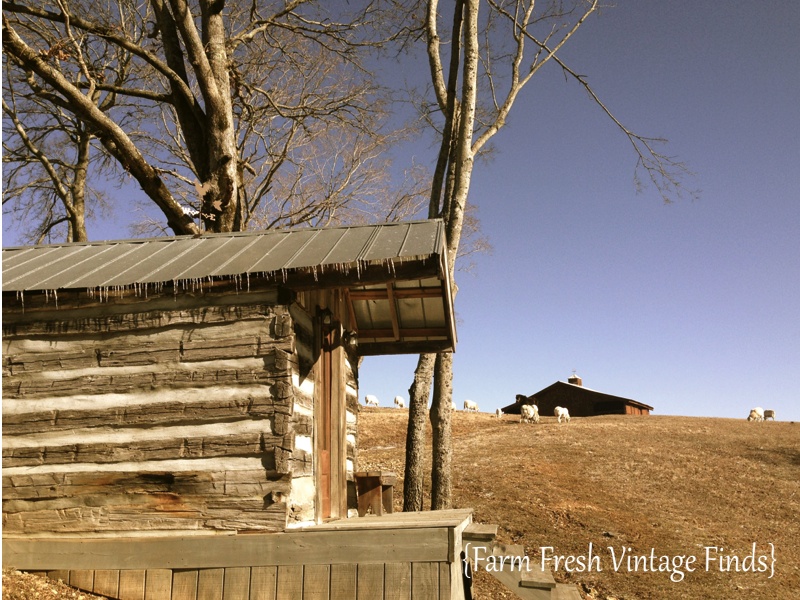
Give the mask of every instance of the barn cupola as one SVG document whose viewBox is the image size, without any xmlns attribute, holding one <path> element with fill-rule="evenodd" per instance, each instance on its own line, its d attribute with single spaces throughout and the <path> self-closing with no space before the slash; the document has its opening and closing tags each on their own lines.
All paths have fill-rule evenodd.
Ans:
<svg viewBox="0 0 800 600">
<path fill-rule="evenodd" d="M 579 386 L 582 386 L 582 380 L 573 370 L 573 374 L 568 378 L 568 383 Z"/>
</svg>

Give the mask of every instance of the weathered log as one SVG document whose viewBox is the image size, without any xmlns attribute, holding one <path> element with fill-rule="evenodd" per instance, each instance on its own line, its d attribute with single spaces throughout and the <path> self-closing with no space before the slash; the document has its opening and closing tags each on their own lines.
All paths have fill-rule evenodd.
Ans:
<svg viewBox="0 0 800 600">
<path fill-rule="evenodd" d="M 208 388 L 184 388 L 185 394 L 178 394 L 176 390 L 161 393 L 170 397 L 183 396 L 187 400 L 175 400 L 164 402 L 146 402 L 134 405 L 114 406 L 104 402 L 93 409 L 56 409 L 26 412 L 4 412 L 2 418 L 4 436 L 10 436 L 73 429 L 88 429 L 96 427 L 176 426 L 190 423 L 203 423 L 244 418 L 259 419 L 271 418 L 276 413 L 288 415 L 293 411 L 289 401 L 273 394 L 275 386 L 266 385 L 260 390 L 255 390 L 250 386 L 242 388 L 241 396 L 219 400 L 202 398 Z M 293 420 L 300 433 L 310 434 L 311 418 L 298 414 Z M 215 390 L 215 396 L 235 393 L 235 388 Z M 6 400 L 6 408 L 14 404 L 15 400 Z"/>
<path fill-rule="evenodd" d="M 3 531 L 10 534 L 27 533 L 78 533 L 90 530 L 96 532 L 139 532 L 150 530 L 234 530 L 246 529 L 270 531 L 284 531 L 287 507 L 282 501 L 265 506 L 263 498 L 233 498 L 223 506 L 208 506 L 204 497 L 192 497 L 157 494 L 139 494 L 135 500 L 129 495 L 118 497 L 104 495 L 87 499 L 97 501 L 99 505 L 92 505 L 52 508 L 37 504 L 24 511 L 14 512 L 7 510 L 4 502 Z"/>
<path fill-rule="evenodd" d="M 250 306 L 259 304 L 271 306 L 286 304 L 281 298 L 284 294 L 273 284 L 261 285 L 249 285 L 250 291 L 244 290 L 232 285 L 221 286 L 216 293 L 199 292 L 174 294 L 170 285 L 168 290 L 157 292 L 150 289 L 145 293 L 137 294 L 133 288 L 119 290 L 119 293 L 103 294 L 93 290 L 60 290 L 56 301 L 54 295 L 36 291 L 25 292 L 20 299 L 15 293 L 3 293 L 4 317 L 4 335 L 14 335 L 14 325 L 38 322 L 45 323 L 49 318 L 51 323 L 109 317 L 127 313 L 140 313 L 166 311 L 171 313 L 222 308 Z M 61 316 L 57 321 L 51 317 L 54 312 Z M 225 294 L 226 289 L 234 293 Z"/>
<path fill-rule="evenodd" d="M 278 446 L 288 447 L 291 443 L 291 436 L 276 436 L 269 433 L 242 433 L 191 438 L 154 439 L 150 440 L 128 442 L 123 445 L 116 445 L 112 443 L 79 443 L 64 445 L 44 445 L 29 447 L 3 448 L 3 468 L 51 464 L 80 463 L 106 463 L 176 459 L 181 458 L 203 458 L 223 456 L 264 456 Z"/>
<path fill-rule="evenodd" d="M 166 493 L 189 496 L 200 496 L 208 498 L 219 496 L 264 496 L 273 492 L 288 493 L 291 486 L 291 478 L 266 469 L 251 469 L 234 471 L 194 471 L 146 472 L 124 471 L 120 472 L 96 471 L 57 472 L 7 475 L 3 475 L 3 501 L 18 500 L 31 500 L 42 501 L 48 499 L 78 497 L 82 495 L 93 496 L 103 494 L 118 495 L 134 493 L 149 494 Z"/>
<path fill-rule="evenodd" d="M 193 365 L 191 369 L 168 369 L 161 365 L 162 370 L 149 369 L 131 372 L 125 369 L 113 374 L 99 370 L 80 376 L 58 378 L 12 375 L 3 379 L 3 395 L 12 398 L 40 398 L 48 396 L 62 396 L 80 394 L 97 394 L 126 393 L 180 386 L 206 387 L 236 383 L 256 383 L 271 384 L 275 382 L 275 369 L 271 368 L 268 355 L 259 361 L 258 367 L 243 360 L 240 368 L 220 368 L 220 361 L 210 361 Z"/>
</svg>

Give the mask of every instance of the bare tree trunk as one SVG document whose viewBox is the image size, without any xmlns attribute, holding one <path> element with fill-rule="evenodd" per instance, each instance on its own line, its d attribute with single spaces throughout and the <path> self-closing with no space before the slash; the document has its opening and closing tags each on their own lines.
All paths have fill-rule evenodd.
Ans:
<svg viewBox="0 0 800 600">
<path fill-rule="evenodd" d="M 470 149 L 474 116 L 474 82 L 477 53 L 477 44 L 465 36 L 477 34 L 477 0 L 457 0 L 453 22 L 452 50 L 448 82 L 444 81 L 436 25 L 437 1 L 433 0 L 428 4 L 427 25 L 428 49 L 433 83 L 439 105 L 445 115 L 446 121 L 433 184 L 428 217 L 442 217 L 445 223 L 451 279 L 453 277 L 472 165 Z M 452 404 L 452 356 L 449 352 L 436 355 L 433 370 L 434 391 L 430 417 L 432 428 L 432 494 L 431 509 L 436 510 L 450 507 L 452 494 L 451 466 L 452 462 L 451 416 Z M 407 435 L 406 491 L 404 498 L 411 498 L 414 491 L 422 486 L 422 472 L 413 470 L 419 465 L 424 439 L 424 416 L 410 414 Z M 457 86 L 462 41 L 464 42 L 465 60 L 464 75 L 473 79 L 463 82 L 462 93 L 472 114 L 463 114 L 457 94 Z M 412 389 L 416 388 L 419 378 L 419 368 Z M 467 29 L 462 31 L 465 20 Z M 415 403 L 412 394 L 411 407 Z"/>
<path fill-rule="evenodd" d="M 431 510 L 439 510 L 450 508 L 452 500 L 452 444 L 451 423 L 452 401 L 452 364 L 453 356 L 450 352 L 437 354 L 436 359 L 433 398 L 430 415 L 432 430 L 432 468 L 431 481 L 432 487 Z"/>
<path fill-rule="evenodd" d="M 85 219 L 86 205 L 86 185 L 92 135 L 82 128 L 79 135 L 78 144 L 78 156 L 76 161 L 74 178 L 70 186 L 70 196 L 71 202 L 65 202 L 69 223 L 68 242 L 88 242 Z"/>
<path fill-rule="evenodd" d="M 436 354 L 420 354 L 415 374 L 414 381 L 409 389 L 409 412 L 406 443 L 406 455 L 403 497 L 403 508 L 404 512 L 423 510 L 424 452 L 428 401 L 430 394 L 436 358 Z"/>
<path fill-rule="evenodd" d="M 457 120 L 453 121 L 456 135 L 451 150 L 449 174 L 452 178 L 452 188 L 449 181 L 445 195 L 444 216 L 447 238 L 447 248 L 451 281 L 454 279 L 456 260 L 462 231 L 474 160 L 472 145 L 477 99 L 477 79 L 479 60 L 478 33 L 478 0 L 463 0 L 463 54 L 461 98 L 456 111 Z M 432 468 L 432 508 L 436 510 L 450 507 L 452 499 L 452 475 L 451 471 L 452 455 L 451 415 L 452 397 L 452 353 L 443 353 L 438 355 L 434 378 L 434 394 L 431 421 L 433 431 Z M 453 281 L 453 299 L 457 293 L 457 287 Z"/>
</svg>

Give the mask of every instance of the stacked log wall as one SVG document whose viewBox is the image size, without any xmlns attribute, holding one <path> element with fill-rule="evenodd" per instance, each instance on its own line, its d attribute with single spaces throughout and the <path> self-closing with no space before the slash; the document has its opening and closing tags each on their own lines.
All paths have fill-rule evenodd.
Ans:
<svg viewBox="0 0 800 600">
<path fill-rule="evenodd" d="M 61 300 L 58 310 L 53 306 L 3 310 L 3 535 L 73 535 L 90 532 L 94 537 L 127 535 L 285 530 L 294 477 L 312 477 L 310 450 L 295 447 L 295 432 L 312 435 L 311 415 L 296 410 L 298 360 L 295 350 L 295 330 L 289 308 L 279 303 L 277 291 L 220 295 L 194 294 L 144 298 L 80 307 Z"/>
</svg>

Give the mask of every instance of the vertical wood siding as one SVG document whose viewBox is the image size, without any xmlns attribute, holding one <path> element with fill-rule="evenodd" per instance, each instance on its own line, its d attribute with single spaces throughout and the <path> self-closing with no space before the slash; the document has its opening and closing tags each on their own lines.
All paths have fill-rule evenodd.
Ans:
<svg viewBox="0 0 800 600">
<path fill-rule="evenodd" d="M 445 562 L 395 562 L 370 564 L 294 565 L 255 567 L 239 567 L 204 569 L 164 569 L 101 571 L 82 570 L 72 571 L 43 571 L 37 573 L 55 580 L 59 579 L 82 590 L 122 600 L 202 600 L 207 598 L 225 600 L 385 600 L 448 600 L 453 597 L 451 565 Z"/>
</svg>

